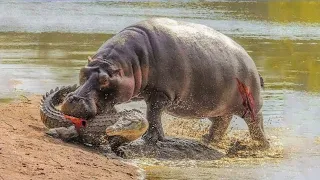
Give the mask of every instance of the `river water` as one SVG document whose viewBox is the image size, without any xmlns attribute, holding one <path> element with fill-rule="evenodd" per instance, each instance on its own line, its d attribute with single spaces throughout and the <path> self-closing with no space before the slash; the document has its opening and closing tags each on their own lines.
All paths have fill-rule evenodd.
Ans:
<svg viewBox="0 0 320 180">
<path fill-rule="evenodd" d="M 53 1 L 19 0 L 21 1 L 0 1 L 0 102 L 6 102 L 19 98 L 23 95 L 42 94 L 57 86 L 73 84 L 78 82 L 78 70 L 86 64 L 86 56 L 94 54 L 101 44 L 121 29 L 133 23 L 152 17 L 169 17 L 174 19 L 199 23 L 209 26 L 231 37 L 246 49 L 255 62 L 259 71 L 265 79 L 264 102 L 263 109 L 267 135 L 272 143 L 274 154 L 268 153 L 262 157 L 228 158 L 216 162 L 136 160 L 146 171 L 147 179 L 318 179 L 320 172 L 320 58 L 320 2 L 316 1 L 235 1 L 129 1 L 100 1 L 76 0 L 59 2 Z M 242 120 L 235 119 L 228 134 L 235 134 L 247 130 Z M 232 136 L 240 139 L 243 137 L 234 135 Z"/>
</svg>

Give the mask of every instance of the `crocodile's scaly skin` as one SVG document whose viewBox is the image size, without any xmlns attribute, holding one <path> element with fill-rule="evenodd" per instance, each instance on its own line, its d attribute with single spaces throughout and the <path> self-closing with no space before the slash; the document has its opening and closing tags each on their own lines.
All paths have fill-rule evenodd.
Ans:
<svg viewBox="0 0 320 180">
<path fill-rule="evenodd" d="M 45 126 L 48 128 L 69 127 L 73 125 L 72 122 L 65 118 L 63 114 L 60 111 L 56 109 L 56 106 L 62 103 L 67 94 L 75 90 L 78 87 L 75 85 L 73 86 L 61 87 L 46 93 L 43 97 L 40 104 L 40 112 L 41 118 Z M 79 138 L 85 143 L 94 145 L 107 143 L 106 136 L 106 128 L 114 124 L 122 116 L 133 113 L 137 113 L 137 110 L 127 110 L 121 112 L 115 113 L 101 114 L 96 116 L 92 119 L 87 120 L 87 127 L 79 129 Z"/>
</svg>

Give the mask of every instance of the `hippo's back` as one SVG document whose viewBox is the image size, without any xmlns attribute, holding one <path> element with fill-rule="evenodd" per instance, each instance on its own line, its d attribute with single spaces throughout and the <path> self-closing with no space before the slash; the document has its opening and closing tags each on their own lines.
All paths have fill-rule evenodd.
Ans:
<svg viewBox="0 0 320 180">
<path fill-rule="evenodd" d="M 165 92 L 174 103 L 168 110 L 178 115 L 212 116 L 224 114 L 226 110 L 241 105 L 241 98 L 237 89 L 235 78 L 238 78 L 251 88 L 254 98 L 260 99 L 260 87 L 259 76 L 255 65 L 253 61 L 243 48 L 231 39 L 223 34 L 203 25 L 172 20 L 164 18 L 157 18 L 141 22 L 135 25 L 131 26 L 143 30 L 147 35 L 151 45 L 154 59 L 150 63 L 150 72 L 148 86 L 152 89 Z M 258 106 L 260 102 L 256 102 Z"/>
</svg>

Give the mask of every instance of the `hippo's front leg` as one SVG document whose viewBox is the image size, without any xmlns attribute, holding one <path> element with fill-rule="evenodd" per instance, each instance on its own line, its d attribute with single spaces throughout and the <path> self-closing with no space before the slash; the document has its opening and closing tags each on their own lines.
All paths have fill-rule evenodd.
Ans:
<svg viewBox="0 0 320 180">
<path fill-rule="evenodd" d="M 148 143 L 155 143 L 158 141 L 163 141 L 164 139 L 164 133 L 161 121 L 161 116 L 163 111 L 169 103 L 169 99 L 164 93 L 158 92 L 157 93 L 150 95 L 150 97 L 146 100 L 147 108 L 147 119 L 149 123 L 149 127 L 146 133 L 144 134 L 143 139 Z"/>
</svg>

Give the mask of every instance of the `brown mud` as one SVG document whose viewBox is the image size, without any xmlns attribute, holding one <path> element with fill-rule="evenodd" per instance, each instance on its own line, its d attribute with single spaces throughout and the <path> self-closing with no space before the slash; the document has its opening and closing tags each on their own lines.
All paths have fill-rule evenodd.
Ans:
<svg viewBox="0 0 320 180">
<path fill-rule="evenodd" d="M 18 101 L 7 104 L 0 104 L 0 180 L 29 179 L 109 179 L 115 180 L 136 179 L 139 177 L 139 169 L 132 164 L 126 163 L 116 159 L 112 159 L 95 152 L 91 149 L 78 145 L 64 142 L 60 140 L 49 137 L 44 134 L 46 129 L 40 119 L 39 108 L 40 96 L 34 97 L 23 97 Z"/>
</svg>

